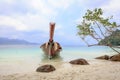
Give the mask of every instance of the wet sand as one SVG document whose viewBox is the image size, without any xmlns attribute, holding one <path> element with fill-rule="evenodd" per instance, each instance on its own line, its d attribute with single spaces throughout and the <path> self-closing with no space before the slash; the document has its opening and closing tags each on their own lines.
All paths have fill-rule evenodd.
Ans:
<svg viewBox="0 0 120 80">
<path fill-rule="evenodd" d="M 3 62 L 5 63 L 0 64 L 0 80 L 119 80 L 120 78 L 120 62 L 115 62 L 103 60 L 89 60 L 87 61 L 91 64 L 89 65 L 72 65 L 68 63 L 70 62 L 52 62 L 46 63 L 48 62 L 41 63 L 38 65 L 32 65 L 32 63 L 27 64 L 19 63 L 8 63 L 10 64 Z M 52 72 L 46 73 L 44 73 L 36 72 L 37 67 L 44 64 L 53 64 L 51 65 L 55 66 L 56 70 Z"/>
</svg>

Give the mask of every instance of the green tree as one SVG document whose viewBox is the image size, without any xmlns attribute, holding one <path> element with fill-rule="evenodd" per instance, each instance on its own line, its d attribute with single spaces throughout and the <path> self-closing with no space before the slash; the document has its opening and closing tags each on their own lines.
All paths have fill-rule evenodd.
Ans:
<svg viewBox="0 0 120 80">
<path fill-rule="evenodd" d="M 83 41 L 89 46 L 98 45 L 96 44 L 92 44 L 92 45 L 87 42 L 89 41 L 86 41 L 86 39 L 88 36 L 92 38 L 93 39 L 94 39 L 98 42 L 99 42 L 105 38 L 106 37 L 112 34 L 113 31 L 114 33 L 115 29 L 116 31 L 118 27 L 120 27 L 120 25 L 119 25 L 115 22 L 112 22 L 112 20 L 113 16 L 105 18 L 104 16 L 103 18 L 103 12 L 101 8 L 96 9 L 98 8 L 94 9 L 95 10 L 87 10 L 87 11 L 83 17 L 83 21 L 77 26 L 78 32 L 78 34 Z M 105 43 L 104 45 L 110 46 L 109 47 L 118 53 L 120 53 L 120 52 L 115 49 L 113 45 L 112 47 L 112 44 L 110 44 L 109 40 L 106 45 Z"/>
<path fill-rule="evenodd" d="M 110 43 L 111 44 L 114 46 L 120 46 L 120 30 L 117 29 L 116 31 L 112 32 L 112 34 L 111 35 L 106 37 L 97 44 L 101 45 L 106 44 L 107 45 L 108 40 Z"/>
</svg>

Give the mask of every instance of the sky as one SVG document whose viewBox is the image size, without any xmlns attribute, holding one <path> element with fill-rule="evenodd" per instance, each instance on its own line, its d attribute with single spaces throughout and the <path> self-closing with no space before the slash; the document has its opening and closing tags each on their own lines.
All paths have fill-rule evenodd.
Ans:
<svg viewBox="0 0 120 80">
<path fill-rule="evenodd" d="M 120 0 L 92 0 L 94 1 L 88 0 L 0 0 L 0 37 L 3 37 L 13 39 L 23 39 L 32 42 L 40 43 L 41 44 L 48 41 L 49 39 L 49 23 L 51 22 L 55 22 L 56 24 L 55 26 L 54 41 L 58 42 L 62 45 L 80 46 L 85 44 L 80 38 L 77 34 L 77 30 L 76 26 L 81 23 L 82 19 L 82 17 L 86 12 L 87 9 L 94 10 L 92 9 L 98 8 L 102 8 L 104 12 L 104 16 L 109 16 L 113 15 L 114 17 L 114 21 L 117 21 L 115 22 L 120 23 L 120 5 L 119 7 Z M 89 39 L 88 42 L 93 42 L 93 41 Z"/>
</svg>

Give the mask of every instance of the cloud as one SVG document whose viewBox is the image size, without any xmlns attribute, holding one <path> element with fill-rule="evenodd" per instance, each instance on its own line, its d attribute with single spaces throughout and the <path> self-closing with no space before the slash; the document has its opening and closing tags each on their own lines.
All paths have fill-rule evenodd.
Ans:
<svg viewBox="0 0 120 80">
<path fill-rule="evenodd" d="M 28 15 L 20 16 L 14 16 L 16 17 L 12 16 L 0 16 L 0 25 L 3 26 L 7 26 L 13 28 L 17 29 L 15 30 L 26 31 L 32 31 L 33 30 L 46 31 L 44 32 L 48 31 L 49 23 L 49 19 L 47 19 L 44 17 L 39 15 L 27 14 Z"/>
<path fill-rule="evenodd" d="M 113 21 L 116 21 L 119 25 L 120 23 L 120 17 L 119 19 L 120 14 L 119 16 L 120 12 L 119 13 L 120 9 L 120 4 L 119 6 L 120 0 L 109 0 L 107 4 L 101 6 L 101 7 L 103 10 L 105 14 L 104 15 L 108 17 L 109 16 L 113 16 Z"/>
<path fill-rule="evenodd" d="M 115 13 L 117 12 L 117 14 L 120 10 L 120 4 L 119 6 L 120 0 L 111 0 L 105 5 L 101 6 L 104 10 L 105 11 Z"/>
<path fill-rule="evenodd" d="M 72 0 L 48 0 L 48 2 L 51 6 L 52 4 L 52 7 L 62 9 L 66 9 L 70 6 L 76 1 Z"/>
<path fill-rule="evenodd" d="M 51 16 L 56 15 L 56 11 L 54 11 L 54 10 L 48 3 L 47 5 L 47 1 L 41 0 L 35 0 L 37 1 L 33 0 L 30 0 L 30 2 L 28 4 L 39 13 L 41 13 L 47 16 L 50 15 L 48 16 L 53 15 Z"/>
<path fill-rule="evenodd" d="M 26 30 L 27 29 L 27 25 L 26 25 L 19 20 L 13 18 L 9 16 L 0 16 L 0 25 L 3 26 L 13 27 L 17 30 Z"/>
<path fill-rule="evenodd" d="M 61 8 L 59 9 L 66 8 L 72 3 L 68 3 L 74 0 L 65 0 L 67 1 L 59 0 L 60 1 L 49 0 L 43 1 L 45 0 L 24 0 L 26 1 L 22 0 L 21 1 L 13 0 L 1 0 L 1 4 L 3 4 L 0 9 L 0 13 L 4 13 L 1 15 L 0 16 L 0 25 L 11 27 L 16 28 L 14 29 L 24 31 L 35 30 L 46 31 L 47 33 L 48 29 L 50 20 L 51 21 L 55 21 L 56 14 L 57 15 L 59 15 L 59 10 L 55 9 L 57 8 Z M 57 29 L 60 29 L 61 26 L 58 26 Z M 55 5 L 55 4 L 59 4 L 60 5 Z M 3 6 L 6 5 L 6 8 Z M 24 9 L 25 7 L 25 11 Z"/>
<path fill-rule="evenodd" d="M 14 2 L 16 0 L 0 0 L 1 3 L 5 3 L 3 2 L 8 3 L 10 4 Z"/>
</svg>

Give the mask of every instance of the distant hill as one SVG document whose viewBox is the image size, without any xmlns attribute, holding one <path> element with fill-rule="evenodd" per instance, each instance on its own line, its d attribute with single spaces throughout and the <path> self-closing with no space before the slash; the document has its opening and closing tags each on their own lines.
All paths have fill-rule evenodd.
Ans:
<svg viewBox="0 0 120 80">
<path fill-rule="evenodd" d="M 0 45 L 25 45 L 23 44 L 28 45 L 34 45 L 39 43 L 32 43 L 24 40 L 14 39 L 4 38 L 0 38 Z"/>
<path fill-rule="evenodd" d="M 117 30 L 113 32 L 110 36 L 106 37 L 104 38 L 106 39 L 101 40 L 99 43 L 99 45 L 103 45 L 112 44 L 114 46 L 120 46 L 120 30 Z"/>
</svg>

